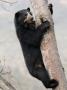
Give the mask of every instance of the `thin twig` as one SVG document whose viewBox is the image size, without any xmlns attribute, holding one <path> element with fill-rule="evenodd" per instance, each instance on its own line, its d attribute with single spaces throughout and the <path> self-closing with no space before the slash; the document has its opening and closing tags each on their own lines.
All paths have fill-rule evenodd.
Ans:
<svg viewBox="0 0 67 90">
<path fill-rule="evenodd" d="M 9 82 L 0 75 L 0 78 L 7 87 L 12 90 L 16 90 L 16 88 L 9 83 L 11 82 Z"/>
<path fill-rule="evenodd" d="M 5 0 L 0 0 L 1 2 L 10 3 L 8 4 L 13 4 L 17 2 L 17 0 L 14 2 L 9 2 Z"/>
</svg>

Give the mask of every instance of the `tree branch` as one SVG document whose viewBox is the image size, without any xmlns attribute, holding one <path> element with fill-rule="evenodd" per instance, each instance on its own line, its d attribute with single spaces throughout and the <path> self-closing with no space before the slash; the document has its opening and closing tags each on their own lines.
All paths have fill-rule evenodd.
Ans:
<svg viewBox="0 0 67 90">
<path fill-rule="evenodd" d="M 10 3 L 8 4 L 13 4 L 17 2 L 18 1 L 12 2 L 11 2 L 4 0 L 0 0 L 1 2 Z"/>
</svg>

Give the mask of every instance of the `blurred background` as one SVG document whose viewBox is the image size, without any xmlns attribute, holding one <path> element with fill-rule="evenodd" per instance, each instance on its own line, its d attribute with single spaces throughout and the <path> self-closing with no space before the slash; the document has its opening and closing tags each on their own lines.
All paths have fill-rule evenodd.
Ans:
<svg viewBox="0 0 67 90">
<path fill-rule="evenodd" d="M 3 89 L 1 88 L 0 90 L 9 90 L 9 89 L 10 88 L 11 88 L 10 90 L 42 90 L 40 89 L 45 90 L 46 90 L 46 89 L 41 82 L 34 78 L 29 74 L 24 61 L 23 53 L 22 53 L 20 45 L 16 35 L 14 23 L 14 16 L 15 12 L 17 12 L 19 10 L 29 7 L 31 7 L 30 2 L 29 0 L 0 0 L 0 76 L 3 76 L 2 77 L 2 78 L 0 77 L 0 85 L 4 88 Z M 48 2 L 53 4 L 54 15 L 53 13 L 53 15 L 55 32 L 57 43 L 58 48 L 60 57 L 61 59 L 62 64 L 65 70 L 66 78 L 67 76 L 67 1 L 65 0 L 48 0 Z M 10 83 L 9 87 L 8 87 L 4 81 L 5 80 L 1 79 L 3 78 L 8 82 L 6 83 Z"/>
</svg>

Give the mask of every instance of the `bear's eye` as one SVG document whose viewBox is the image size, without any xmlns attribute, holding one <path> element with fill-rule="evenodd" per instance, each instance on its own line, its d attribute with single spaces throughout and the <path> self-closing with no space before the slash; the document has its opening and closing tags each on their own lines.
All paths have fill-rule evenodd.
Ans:
<svg viewBox="0 0 67 90">
<path fill-rule="evenodd" d="M 32 15 L 31 11 L 30 14 L 31 15 Z"/>
</svg>

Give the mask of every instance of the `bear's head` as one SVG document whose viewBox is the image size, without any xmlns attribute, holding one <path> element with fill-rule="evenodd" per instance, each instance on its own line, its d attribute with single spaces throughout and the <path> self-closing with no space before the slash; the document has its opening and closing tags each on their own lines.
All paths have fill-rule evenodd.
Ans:
<svg viewBox="0 0 67 90">
<path fill-rule="evenodd" d="M 24 9 L 19 11 L 15 14 L 15 19 L 16 23 L 21 24 L 19 25 L 24 25 L 26 23 L 31 23 L 33 21 L 33 17 L 31 12 L 30 9 L 31 8 L 26 8 L 28 9 Z"/>
</svg>

